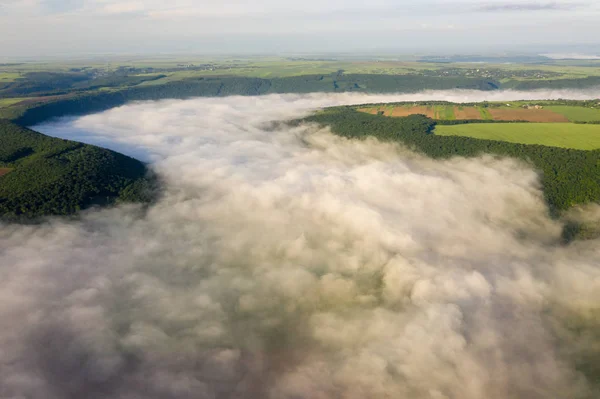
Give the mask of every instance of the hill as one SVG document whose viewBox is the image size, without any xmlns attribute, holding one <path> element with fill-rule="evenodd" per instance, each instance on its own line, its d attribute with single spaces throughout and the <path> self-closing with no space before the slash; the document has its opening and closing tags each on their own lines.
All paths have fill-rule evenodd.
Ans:
<svg viewBox="0 0 600 399">
<path fill-rule="evenodd" d="M 278 93 L 342 92 L 387 93 L 403 92 L 408 93 L 428 89 L 433 90 L 464 89 L 493 90 L 498 89 L 491 80 L 459 77 L 454 78 L 375 75 L 349 75 L 338 73 L 326 75 L 310 75 L 268 79 L 245 77 L 201 77 L 144 86 L 124 87 L 118 90 L 77 93 L 62 96 L 44 97 L 13 104 L 0 110 L 0 118 L 13 120 L 22 125 L 30 126 L 54 117 L 81 114 L 100 111 L 125 104 L 132 101 L 170 99 L 184 99 L 196 97 L 215 97 L 237 95 L 251 96 Z"/>
<path fill-rule="evenodd" d="M 105 149 L 72 141 L 53 138 L 0 119 L 0 211 L 0 218 L 4 220 L 28 220 L 47 215 L 68 215 L 93 205 L 104 205 L 119 202 L 148 202 L 152 196 L 153 178 L 149 177 L 148 170 L 144 164 L 130 157 Z"/>
<path fill-rule="evenodd" d="M 600 62 L 557 62 L 541 57 L 443 57 L 396 59 L 385 57 L 336 57 L 332 58 L 246 57 L 231 59 L 227 57 L 161 57 L 155 58 L 115 57 L 112 62 L 101 62 L 97 59 L 86 59 L 57 62 L 30 62 L 0 65 L 0 118 L 15 120 L 24 125 L 31 125 L 53 116 L 100 111 L 136 100 L 178 99 L 203 96 L 254 95 L 277 93 L 341 92 L 386 93 L 408 93 L 426 90 L 470 89 L 491 91 L 501 89 L 529 90 L 540 89 L 589 89 L 600 85 Z M 573 114 L 574 120 L 583 120 L 594 116 Z M 481 59 L 482 63 L 465 63 L 464 59 Z M 516 64 L 499 62 L 506 59 L 517 60 Z"/>
<path fill-rule="evenodd" d="M 545 197 L 552 213 L 558 215 L 575 205 L 600 201 L 600 150 L 588 151 L 532 144 L 512 143 L 503 141 L 489 140 L 458 136 L 443 136 L 434 134 L 437 122 L 423 115 L 412 115 L 405 117 L 387 117 L 383 115 L 374 115 L 358 111 L 355 106 L 328 108 L 303 120 L 329 126 L 335 134 L 351 138 L 361 138 L 372 136 L 388 141 L 398 141 L 417 151 L 433 158 L 447 158 L 455 156 L 471 157 L 486 154 L 490 154 L 521 159 L 529 163 L 540 172 Z M 501 127 L 507 124 L 497 124 Z"/>
</svg>

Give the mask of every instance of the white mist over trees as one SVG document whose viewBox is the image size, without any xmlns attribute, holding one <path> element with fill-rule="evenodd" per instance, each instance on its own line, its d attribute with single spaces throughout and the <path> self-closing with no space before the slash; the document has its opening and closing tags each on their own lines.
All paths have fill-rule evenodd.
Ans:
<svg viewBox="0 0 600 399">
<path fill-rule="evenodd" d="M 432 161 L 399 146 L 372 141 L 348 141 L 314 126 L 291 127 L 269 122 L 305 115 L 308 110 L 328 104 L 375 102 L 374 96 L 340 95 L 240 97 L 135 104 L 42 128 L 42 132 L 67 136 L 90 132 L 89 141 L 106 141 L 146 156 L 166 182 L 166 194 L 146 212 L 133 206 L 87 212 L 79 221 L 53 219 L 40 226 L 3 225 L 0 231 L 0 390 L 2 396 L 52 399 L 75 398 L 378 398 L 435 399 L 592 398 L 598 395 L 583 373 L 594 359 L 594 314 L 600 295 L 600 248 L 597 241 L 582 242 L 566 247 L 558 245 L 562 226 L 548 216 L 536 173 L 521 162 L 489 157 Z M 385 97 L 390 100 L 434 98 L 471 101 L 482 99 L 464 92 Z"/>
</svg>

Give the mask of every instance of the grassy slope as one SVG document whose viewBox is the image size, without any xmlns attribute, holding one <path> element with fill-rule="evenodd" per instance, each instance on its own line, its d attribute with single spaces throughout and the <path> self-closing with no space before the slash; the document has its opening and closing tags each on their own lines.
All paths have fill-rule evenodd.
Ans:
<svg viewBox="0 0 600 399">
<path fill-rule="evenodd" d="M 447 106 L 443 107 L 443 111 L 444 110 L 441 114 L 444 120 L 456 120 L 454 109 L 454 107 L 452 106 Z"/>
<path fill-rule="evenodd" d="M 435 134 L 442 136 L 466 136 L 480 139 L 504 141 L 513 143 L 534 144 L 574 149 L 589 150 L 600 148 L 600 125 L 586 125 L 566 123 L 519 123 L 497 124 L 484 124 L 473 123 L 469 124 L 449 126 L 439 125 L 435 127 Z"/>
<path fill-rule="evenodd" d="M 477 109 L 480 113 L 482 121 L 483 120 L 493 120 L 493 118 L 490 112 L 485 108 L 481 107 Z"/>
<path fill-rule="evenodd" d="M 117 201 L 145 201 L 150 199 L 151 181 L 146 178 L 147 169 L 141 162 L 112 151 L 71 141 L 52 138 L 6 121 L 0 121 L 0 167 L 13 169 L 10 172 L 0 177 L 0 217 L 4 219 L 28 219 L 46 215 L 67 215 L 94 204 L 108 204 Z"/>
</svg>

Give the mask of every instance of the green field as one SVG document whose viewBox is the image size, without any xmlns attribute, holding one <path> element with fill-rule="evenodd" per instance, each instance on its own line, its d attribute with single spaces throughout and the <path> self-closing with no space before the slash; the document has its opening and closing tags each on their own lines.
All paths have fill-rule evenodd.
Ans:
<svg viewBox="0 0 600 399">
<path fill-rule="evenodd" d="M 477 123 L 447 126 L 443 125 L 436 126 L 434 133 L 441 136 L 461 136 L 526 144 L 539 144 L 549 146 L 587 150 L 600 148 L 600 125 L 585 125 L 566 123 L 493 123 L 489 124 Z"/>
<path fill-rule="evenodd" d="M 66 72 L 73 68 L 86 68 L 107 71 L 114 71 L 119 67 L 150 68 L 175 68 L 180 70 L 167 72 L 171 80 L 175 80 L 201 76 L 230 75 L 266 78 L 336 73 L 340 69 L 349 74 L 377 74 L 392 75 L 428 72 L 450 68 L 465 71 L 465 76 L 494 78 L 506 83 L 512 79 L 517 81 L 544 80 L 533 75 L 522 75 L 522 72 L 530 70 L 559 74 L 555 78 L 574 79 L 600 75 L 600 63 L 587 63 L 586 66 L 538 64 L 498 64 L 490 63 L 482 64 L 458 63 L 444 64 L 428 62 L 417 62 L 418 57 L 407 57 L 401 58 L 378 56 L 320 58 L 256 57 L 206 56 L 156 57 L 155 58 L 114 56 L 56 62 L 26 62 L 8 66 L 0 66 L 0 82 L 4 79 L 13 80 L 26 73 L 43 71 L 54 72 Z M 212 67 L 202 70 L 193 70 L 183 66 L 190 65 L 209 65 Z M 497 71 L 503 71 L 502 75 L 495 76 Z M 451 76 L 444 73 L 438 76 Z"/>
<path fill-rule="evenodd" d="M 577 121 L 581 122 L 600 121 L 600 107 L 596 109 L 582 107 L 564 106 L 552 106 L 545 108 L 552 111 L 563 115 L 573 122 Z"/>
<path fill-rule="evenodd" d="M 454 109 L 454 107 L 446 106 L 442 107 L 441 106 L 441 110 L 437 112 L 439 113 L 440 119 L 449 120 L 454 120 L 456 119 Z"/>
<path fill-rule="evenodd" d="M 479 110 L 481 117 L 481 119 L 486 120 L 493 120 L 493 118 L 491 114 L 488 109 L 480 107 L 480 108 L 477 109 Z"/>
</svg>

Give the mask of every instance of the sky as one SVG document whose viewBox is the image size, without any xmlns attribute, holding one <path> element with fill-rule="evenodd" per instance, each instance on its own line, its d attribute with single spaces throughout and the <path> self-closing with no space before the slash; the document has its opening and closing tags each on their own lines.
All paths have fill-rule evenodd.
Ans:
<svg viewBox="0 0 600 399">
<path fill-rule="evenodd" d="M 559 0 L 555 1 L 513 0 L 420 0 L 416 1 L 396 0 L 306 0 L 300 1 L 278 0 L 226 0 L 220 1 L 188 0 L 0 0 L 0 48 L 2 55 L 28 57 L 76 54 L 137 53 L 170 53 L 181 52 L 212 53 L 337 52 L 399 50 L 407 52 L 487 51 L 518 49 L 527 47 L 551 51 L 558 46 L 597 44 L 600 36 L 600 3 L 595 0 Z"/>
</svg>

